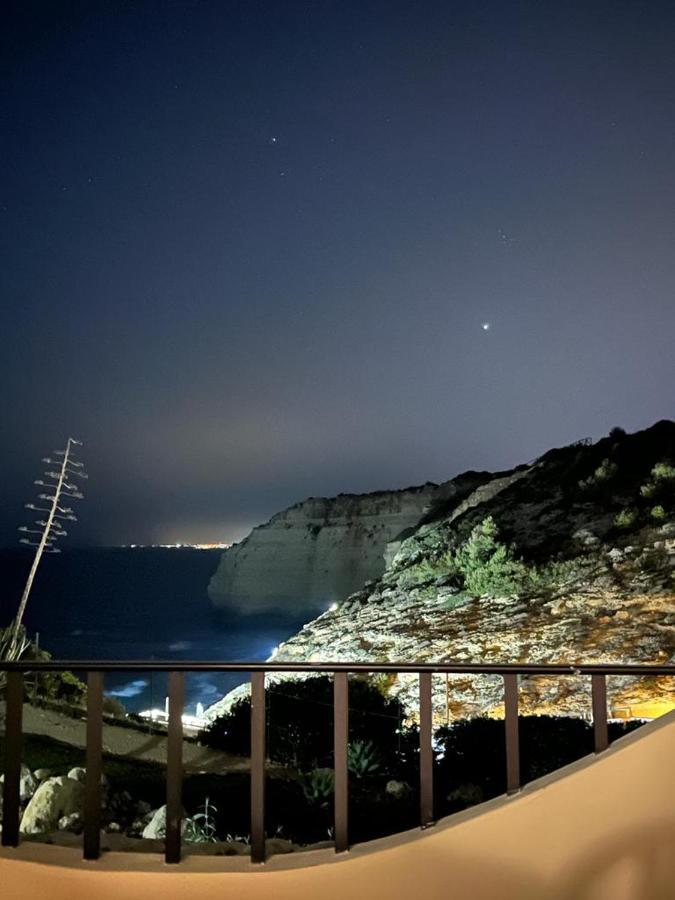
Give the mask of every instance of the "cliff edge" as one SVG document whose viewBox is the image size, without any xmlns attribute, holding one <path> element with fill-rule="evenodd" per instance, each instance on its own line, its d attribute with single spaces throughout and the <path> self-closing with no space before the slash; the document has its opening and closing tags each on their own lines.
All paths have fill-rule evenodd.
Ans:
<svg viewBox="0 0 675 900">
<path fill-rule="evenodd" d="M 453 498 L 462 499 L 495 476 L 488 473 L 470 473 L 440 485 L 430 483 L 401 490 L 361 494 L 343 494 L 333 498 L 309 498 L 273 516 L 268 522 L 253 529 L 245 539 L 224 551 L 208 589 L 213 604 L 218 607 L 234 609 L 242 613 L 257 613 L 272 610 L 307 610 L 309 615 L 325 609 L 381 576 L 385 569 L 385 557 L 395 553 L 402 538 L 439 504 Z"/>
<path fill-rule="evenodd" d="M 616 429 L 595 444 L 586 441 L 550 451 L 530 465 L 499 476 L 483 477 L 473 491 L 455 492 L 442 497 L 398 545 L 380 579 L 338 602 L 277 649 L 273 661 L 368 661 L 586 663 L 672 663 L 675 658 L 675 422 L 663 421 L 632 435 Z M 500 715 L 503 711 L 503 687 L 499 677 L 434 677 L 434 712 L 438 722 L 474 715 Z M 523 713 L 589 715 L 591 686 L 582 677 L 522 678 L 520 696 Z M 652 717 L 675 707 L 675 679 L 608 678 L 610 714 L 618 718 Z M 403 675 L 390 682 L 388 689 L 400 695 L 414 714 L 417 704 L 417 678 Z M 211 710 L 211 714 L 228 707 L 227 698 Z"/>
</svg>

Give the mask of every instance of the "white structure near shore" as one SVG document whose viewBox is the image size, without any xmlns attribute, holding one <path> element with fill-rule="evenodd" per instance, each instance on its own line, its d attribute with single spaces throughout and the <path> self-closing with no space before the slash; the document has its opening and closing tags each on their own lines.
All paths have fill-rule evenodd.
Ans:
<svg viewBox="0 0 675 900">
<path fill-rule="evenodd" d="M 201 702 L 197 702 L 194 715 L 186 713 L 181 716 L 184 729 L 198 731 L 207 725 L 208 721 L 204 715 L 204 706 Z M 164 708 L 153 708 L 142 711 L 137 714 L 144 719 L 156 723 L 164 725 L 168 725 L 169 713 L 169 698 L 166 696 Z"/>
</svg>

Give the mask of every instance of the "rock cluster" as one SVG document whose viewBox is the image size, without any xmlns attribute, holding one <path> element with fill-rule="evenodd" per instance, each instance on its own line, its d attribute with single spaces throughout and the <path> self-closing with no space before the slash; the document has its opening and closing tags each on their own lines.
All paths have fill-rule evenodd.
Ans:
<svg viewBox="0 0 675 900">
<path fill-rule="evenodd" d="M 86 771 L 83 767 L 74 767 L 65 775 L 53 775 L 49 769 L 39 768 L 33 772 L 26 766 L 22 764 L 20 780 L 20 798 L 21 808 L 20 831 L 24 836 L 35 836 L 41 839 L 62 832 L 78 835 L 83 831 L 83 817 Z M 140 836 L 155 813 L 145 801 L 135 801 L 126 790 L 115 794 L 110 790 L 106 777 L 102 776 L 103 825 L 106 832 L 119 833 L 123 831 L 131 836 Z M 2 810 L 2 793 L 0 789 L 0 813 Z M 0 784 L 4 783 L 4 776 L 0 776 Z"/>
<path fill-rule="evenodd" d="M 34 772 L 22 765 L 20 794 L 22 810 L 20 829 L 23 839 L 64 846 L 81 846 L 83 827 L 85 769 L 78 767 L 72 769 L 65 775 L 52 776 L 47 769 L 39 769 Z M 163 853 L 166 828 L 166 805 L 153 810 L 145 801 L 134 801 L 126 790 L 114 795 L 110 790 L 104 775 L 102 781 L 103 829 L 101 833 L 101 850 Z M 190 854 L 229 855 L 248 855 L 250 848 L 247 837 L 234 837 L 225 841 L 190 839 L 187 826 L 190 820 L 183 818 L 183 837 Z M 266 839 L 266 852 L 268 856 L 333 846 L 329 842 L 307 845 L 299 845 L 277 837 Z M 2 810 L 2 793 L 0 789 L 0 814 Z"/>
</svg>

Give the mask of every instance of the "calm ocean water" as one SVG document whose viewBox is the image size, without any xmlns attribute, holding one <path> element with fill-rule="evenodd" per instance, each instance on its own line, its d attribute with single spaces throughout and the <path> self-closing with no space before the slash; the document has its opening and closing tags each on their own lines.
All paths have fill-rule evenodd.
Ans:
<svg viewBox="0 0 675 900">
<path fill-rule="evenodd" d="M 261 660 L 270 655 L 272 648 L 298 630 L 306 619 L 281 615 L 242 616 L 213 610 L 207 595 L 207 585 L 219 562 L 220 551 L 157 549 L 90 548 L 69 550 L 44 557 L 31 594 L 25 622 L 31 633 L 39 632 L 41 645 L 59 659 L 128 660 L 141 659 L 195 659 L 221 661 Z M 106 678 L 106 689 L 121 700 L 131 712 L 154 706 L 163 706 L 166 689 L 166 677 L 123 673 Z M 0 623 L 7 624 L 15 612 L 32 556 L 20 550 L 0 550 Z M 198 701 L 208 705 L 247 676 L 208 674 L 186 676 L 186 710 L 191 713 Z"/>
</svg>

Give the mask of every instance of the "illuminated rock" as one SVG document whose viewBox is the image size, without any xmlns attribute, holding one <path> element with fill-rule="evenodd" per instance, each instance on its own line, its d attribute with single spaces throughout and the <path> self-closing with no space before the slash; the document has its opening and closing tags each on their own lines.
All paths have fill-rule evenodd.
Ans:
<svg viewBox="0 0 675 900">
<path fill-rule="evenodd" d="M 553 450 L 523 469 L 482 483 L 471 495 L 448 496 L 423 523 L 409 531 L 377 582 L 345 598 L 275 650 L 274 662 L 392 661 L 397 662 L 666 664 L 675 661 L 675 482 L 663 460 L 675 460 L 675 422 L 662 422 L 636 435 L 611 435 L 595 444 L 584 442 Z M 511 548 L 512 568 L 522 576 L 512 589 L 470 592 L 457 568 L 457 555 L 489 518 L 497 526 L 501 548 Z M 503 684 L 500 676 L 433 676 L 434 716 L 439 723 L 466 716 L 503 716 Z M 590 716 L 590 679 L 577 676 L 521 678 L 520 707 L 523 713 Z M 609 678 L 607 686 L 610 716 L 617 718 L 649 718 L 675 707 L 675 678 Z M 415 717 L 418 703 L 417 677 L 404 675 L 391 680 L 389 689 L 400 696 Z M 651 516 L 654 470 L 667 473 L 657 486 L 668 514 L 665 522 Z M 206 712 L 209 717 L 226 708 L 240 690 Z M 624 508 L 634 510 L 627 528 L 619 514 Z M 482 563 L 487 571 L 476 573 L 489 579 L 492 557 Z M 500 565 L 508 568 L 508 553 Z"/>
</svg>

